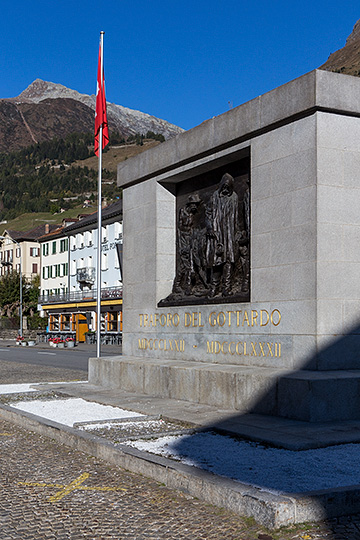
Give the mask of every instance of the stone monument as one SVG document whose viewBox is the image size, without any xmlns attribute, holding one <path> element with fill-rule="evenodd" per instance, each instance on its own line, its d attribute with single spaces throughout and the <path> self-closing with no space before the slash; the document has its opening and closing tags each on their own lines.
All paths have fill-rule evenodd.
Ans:
<svg viewBox="0 0 360 540">
<path fill-rule="evenodd" d="M 308 422 L 360 419 L 360 78 L 316 70 L 206 122 L 118 166 L 118 185 L 123 188 L 124 235 L 123 356 L 91 360 L 89 367 L 90 382 L 151 395 L 207 404 L 241 413 L 252 412 Z"/>
</svg>

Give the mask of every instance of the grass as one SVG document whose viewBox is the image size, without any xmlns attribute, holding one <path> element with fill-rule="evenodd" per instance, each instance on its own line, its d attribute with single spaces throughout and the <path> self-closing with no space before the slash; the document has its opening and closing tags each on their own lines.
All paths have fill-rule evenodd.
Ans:
<svg viewBox="0 0 360 540">
<path fill-rule="evenodd" d="M 31 213 L 23 214 L 13 219 L 8 221 L 8 223 L 0 225 L 0 235 L 2 235 L 5 230 L 27 231 L 47 222 L 52 225 L 61 223 L 64 218 L 75 218 L 79 213 L 88 214 L 93 213 L 96 209 L 96 207 L 90 208 L 83 208 L 81 204 L 60 214 L 55 215 L 49 212 Z"/>
<path fill-rule="evenodd" d="M 142 152 L 152 147 L 157 146 L 161 142 L 149 139 L 150 140 L 144 140 L 143 146 L 139 146 L 135 144 L 114 146 L 109 148 L 109 150 L 104 152 L 102 157 L 103 169 L 106 169 L 110 171 L 117 171 L 117 164 Z M 86 167 L 97 170 L 98 166 L 98 157 L 94 156 L 84 160 L 75 161 L 74 165 L 82 167 Z"/>
</svg>

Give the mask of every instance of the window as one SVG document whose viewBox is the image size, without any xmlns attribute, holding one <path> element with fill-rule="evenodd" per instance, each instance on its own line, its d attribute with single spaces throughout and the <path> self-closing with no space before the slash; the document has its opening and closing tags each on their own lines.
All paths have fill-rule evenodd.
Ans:
<svg viewBox="0 0 360 540">
<path fill-rule="evenodd" d="M 107 234 L 106 225 L 104 228 L 104 226 L 100 229 L 102 229 L 102 242 L 106 242 L 107 240 Z"/>
<path fill-rule="evenodd" d="M 61 277 L 69 275 L 68 274 L 68 263 L 62 263 L 61 268 L 62 266 L 62 273 Z"/>
<path fill-rule="evenodd" d="M 18 246 L 18 248 L 16 248 L 16 256 L 18 259 L 21 255 L 21 250 Z M 32 255 L 31 252 L 32 247 L 31 249 L 30 247 L 30 256 Z"/>
<path fill-rule="evenodd" d="M 107 326 L 108 326 L 107 330 L 110 332 L 116 332 L 118 328 L 118 323 L 117 318 L 118 320 L 117 312 L 108 312 L 107 314 L 108 322 Z"/>
<path fill-rule="evenodd" d="M 84 246 L 84 235 L 83 233 L 79 233 L 77 237 L 77 247 L 79 248 L 83 248 Z"/>
<path fill-rule="evenodd" d="M 32 273 L 33 273 L 37 274 L 38 270 L 38 265 L 37 263 L 33 263 L 32 266 Z"/>
<path fill-rule="evenodd" d="M 102 259 L 101 266 L 101 270 L 107 270 L 108 268 L 108 258 L 106 253 L 102 253 Z"/>
<path fill-rule="evenodd" d="M 46 275 L 45 274 L 46 269 L 44 266 L 42 270 L 42 275 L 43 279 L 46 279 Z"/>
<path fill-rule="evenodd" d="M 87 246 L 92 246 L 93 244 L 93 232 L 91 231 L 87 231 L 86 235 L 87 239 L 86 244 L 87 242 Z"/>
<path fill-rule="evenodd" d="M 52 244 L 52 254 L 56 254 L 56 241 L 53 241 Z"/>
<path fill-rule="evenodd" d="M 108 315 L 104 313 L 101 313 L 100 323 L 100 327 L 101 331 L 106 331 L 106 327 L 107 321 L 106 322 L 107 316 Z"/>
<path fill-rule="evenodd" d="M 58 314 L 54 315 L 50 315 L 50 330 L 53 331 L 59 331 L 60 323 L 60 315 Z"/>
<path fill-rule="evenodd" d="M 114 227 L 115 225 L 115 239 L 122 239 L 122 223 L 120 222 L 115 222 Z"/>
<path fill-rule="evenodd" d="M 35 247 L 31 247 L 33 248 L 30 248 L 30 256 L 33 257 L 38 257 L 39 255 L 39 248 Z M 20 249 L 18 249 L 16 255 L 18 258 L 20 255 Z M 18 252 L 19 250 L 19 254 Z"/>
<path fill-rule="evenodd" d="M 61 330 L 64 331 L 70 331 L 71 315 L 69 314 L 62 314 L 61 317 Z"/>
<path fill-rule="evenodd" d="M 43 245 L 43 255 L 46 256 L 49 254 L 49 245 L 50 244 L 46 243 L 44 244 Z"/>
<path fill-rule="evenodd" d="M 60 252 L 62 253 L 68 250 L 68 240 L 67 238 L 65 239 L 61 239 L 60 242 Z"/>
</svg>

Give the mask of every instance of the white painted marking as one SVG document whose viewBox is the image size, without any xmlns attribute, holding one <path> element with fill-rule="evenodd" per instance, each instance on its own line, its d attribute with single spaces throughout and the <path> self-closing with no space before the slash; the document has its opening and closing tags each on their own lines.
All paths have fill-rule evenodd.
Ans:
<svg viewBox="0 0 360 540">
<path fill-rule="evenodd" d="M 38 352 L 38 354 L 47 355 L 56 355 L 56 353 L 48 352 Z"/>
</svg>

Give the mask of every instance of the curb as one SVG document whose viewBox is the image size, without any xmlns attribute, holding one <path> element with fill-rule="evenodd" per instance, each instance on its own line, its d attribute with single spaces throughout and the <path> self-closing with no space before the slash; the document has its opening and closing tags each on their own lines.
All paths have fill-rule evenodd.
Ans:
<svg viewBox="0 0 360 540">
<path fill-rule="evenodd" d="M 151 454 L 123 445 L 115 445 L 109 441 L 93 435 L 26 412 L 20 412 L 7 405 L 0 405 L 0 417 L 21 427 L 35 432 L 75 449 L 86 453 L 132 472 L 144 475 L 164 484 L 168 488 L 179 490 L 206 502 L 232 511 L 242 516 L 252 517 L 260 524 L 270 529 L 301 523 L 325 519 L 360 512 L 360 486 L 356 486 L 298 494 L 280 494 L 244 484 L 162 457 Z"/>
</svg>

